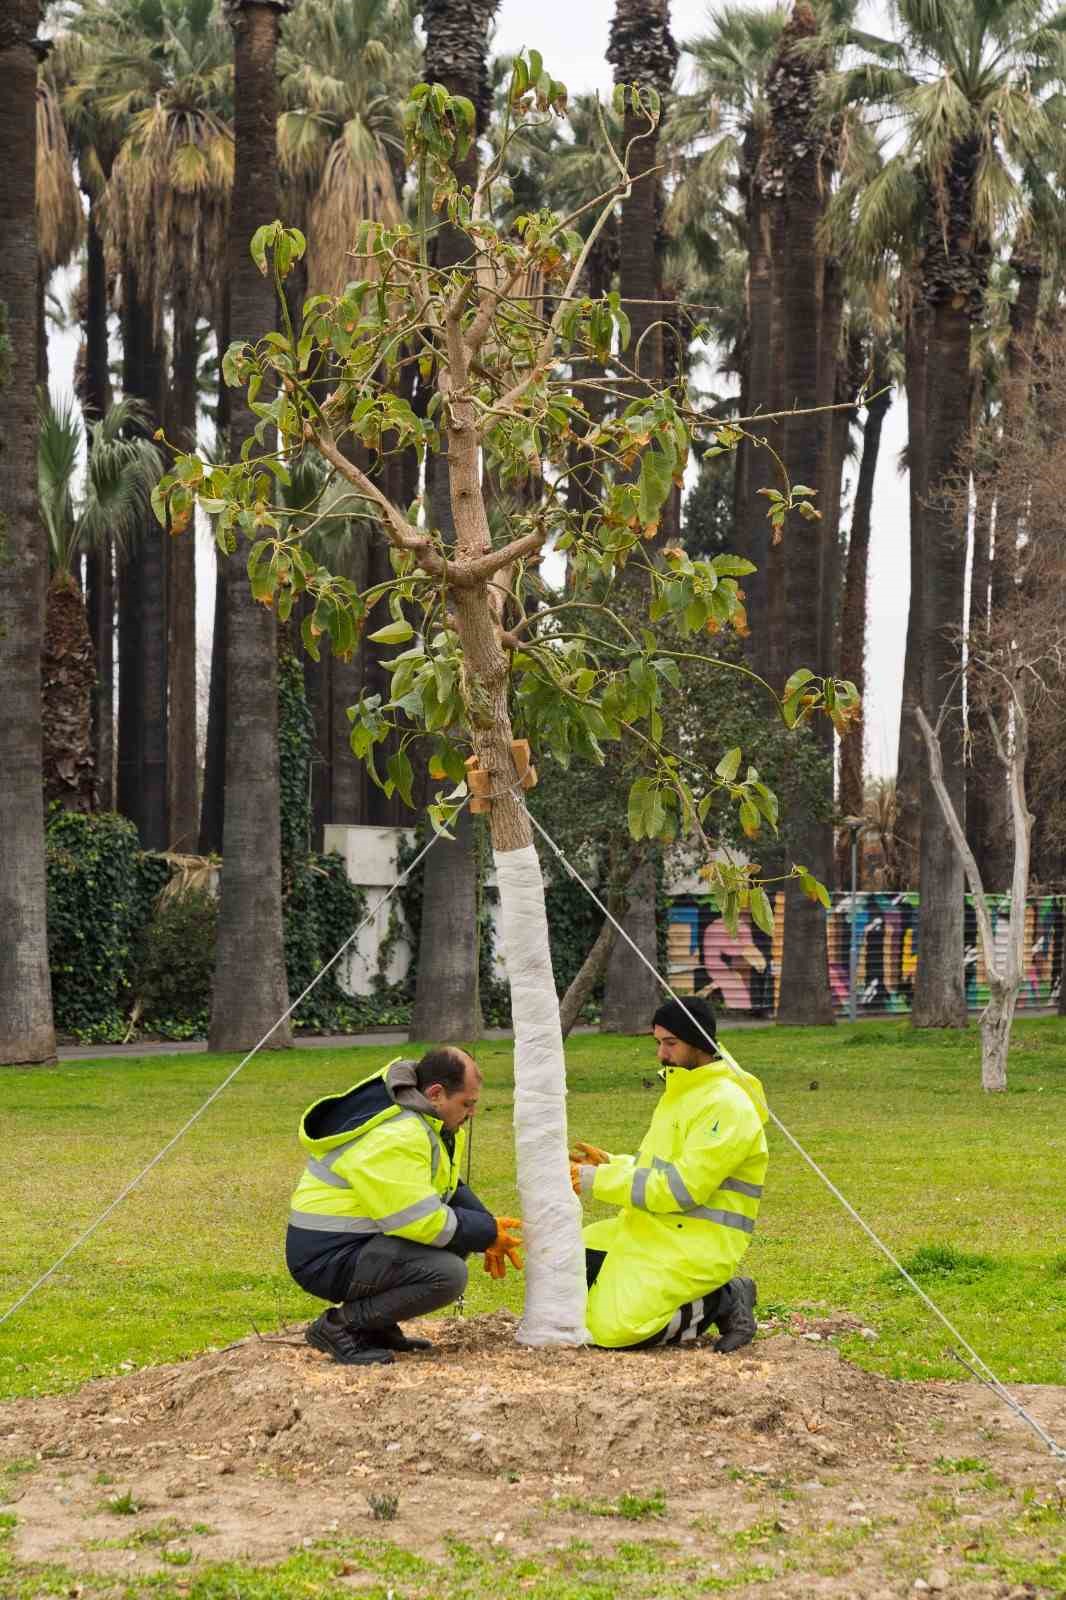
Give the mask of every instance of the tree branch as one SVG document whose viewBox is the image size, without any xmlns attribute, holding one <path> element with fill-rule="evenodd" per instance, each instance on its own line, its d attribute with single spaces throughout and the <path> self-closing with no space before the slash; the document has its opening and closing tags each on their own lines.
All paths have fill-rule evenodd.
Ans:
<svg viewBox="0 0 1066 1600">
<path fill-rule="evenodd" d="M 318 433 L 308 426 L 305 435 L 319 452 L 342 477 L 356 488 L 381 511 L 386 532 L 391 542 L 398 548 L 416 556 L 425 570 L 435 576 L 448 578 L 454 576 L 450 564 L 437 554 L 426 535 L 411 526 L 401 512 L 376 485 L 373 481 L 343 455 L 332 438 Z"/>
<path fill-rule="evenodd" d="M 979 869 L 945 784 L 939 738 L 931 726 L 922 708 L 916 705 L 915 716 L 927 748 L 931 781 L 944 817 L 961 860 L 973 897 L 987 972 L 1002 982 L 1005 978 L 997 965 L 995 942 L 990 913 Z"/>
</svg>

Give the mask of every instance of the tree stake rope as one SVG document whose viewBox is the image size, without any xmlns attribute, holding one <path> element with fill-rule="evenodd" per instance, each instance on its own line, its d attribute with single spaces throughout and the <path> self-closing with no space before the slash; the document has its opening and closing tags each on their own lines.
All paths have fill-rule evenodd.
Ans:
<svg viewBox="0 0 1066 1600">
<path fill-rule="evenodd" d="M 973 1347 L 934 1302 L 775 1113 L 770 1108 L 769 1116 L 775 1126 L 877 1248 L 971 1358 L 972 1366 L 955 1351 L 950 1353 L 1034 1431 L 1054 1457 L 1066 1460 L 1066 1451 L 1004 1386 Z M 666 993 L 681 1006 L 685 1014 L 704 1036 L 709 1046 L 736 1072 L 741 1070 L 730 1052 L 717 1040 L 710 1037 L 667 981 L 660 974 L 539 822 L 527 809 L 530 821 L 571 877 L 581 886 Z"/>
<path fill-rule="evenodd" d="M 435 831 L 427 843 L 304 990 L 277 1019 L 265 1034 L 172 1137 L 81 1234 L 74 1240 L 60 1256 L 0 1317 L 0 1327 L 31 1298 L 105 1221 L 193 1126 L 253 1058 L 257 1055 L 274 1033 L 297 1009 L 318 983 L 343 955 L 365 927 L 373 920 L 442 836 Z M 456 809 L 456 817 L 468 801 L 464 800 Z"/>
</svg>

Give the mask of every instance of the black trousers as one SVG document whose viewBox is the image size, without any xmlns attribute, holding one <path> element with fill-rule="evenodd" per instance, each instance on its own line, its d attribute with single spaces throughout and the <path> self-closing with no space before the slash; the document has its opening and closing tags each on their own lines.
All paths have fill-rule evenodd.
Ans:
<svg viewBox="0 0 1066 1600">
<path fill-rule="evenodd" d="M 640 1342 L 619 1348 L 637 1350 L 668 1344 L 685 1343 L 707 1331 L 723 1308 L 725 1298 L 724 1285 L 696 1301 L 679 1308 L 680 1315 L 677 1328 L 673 1329 L 671 1324 Z M 589 1289 L 594 1285 L 608 1253 L 586 1248 L 586 1278 Z"/>
<path fill-rule="evenodd" d="M 468 1275 L 465 1259 L 447 1248 L 425 1246 L 394 1236 L 376 1235 L 360 1250 L 346 1298 L 338 1310 L 346 1323 L 356 1332 L 375 1332 L 410 1318 L 425 1315 L 454 1302 L 465 1290 Z"/>
</svg>

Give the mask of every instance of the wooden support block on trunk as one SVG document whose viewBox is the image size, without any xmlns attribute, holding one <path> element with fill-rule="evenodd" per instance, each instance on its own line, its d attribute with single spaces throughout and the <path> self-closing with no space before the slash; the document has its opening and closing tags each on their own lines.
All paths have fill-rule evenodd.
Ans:
<svg viewBox="0 0 1066 1600">
<path fill-rule="evenodd" d="M 467 771 L 467 781 L 472 797 L 469 807 L 471 814 L 483 814 L 491 811 L 491 774 L 480 769 L 477 756 L 468 757 L 465 763 Z"/>
<path fill-rule="evenodd" d="M 527 739 L 511 741 L 511 750 L 516 770 L 522 789 L 528 791 L 537 785 L 537 776 L 536 769 L 532 766 L 530 748 Z"/>
</svg>

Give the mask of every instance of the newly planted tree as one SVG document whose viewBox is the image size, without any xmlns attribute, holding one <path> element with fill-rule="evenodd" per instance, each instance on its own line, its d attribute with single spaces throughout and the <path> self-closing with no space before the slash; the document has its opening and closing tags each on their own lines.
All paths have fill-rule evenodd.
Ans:
<svg viewBox="0 0 1066 1600">
<path fill-rule="evenodd" d="M 513 65 L 508 128 L 473 194 L 453 176 L 475 128 L 474 106 L 441 85 L 418 85 L 405 111 L 410 156 L 423 177 L 421 226 L 365 224 L 357 249 L 375 268 L 338 298 L 311 297 L 298 324 L 230 349 L 224 366 L 230 383 L 246 384 L 258 427 L 236 463 L 218 467 L 184 455 L 158 488 L 157 505 L 180 518 L 197 500 L 216 516 L 218 537 L 231 551 L 246 539 L 252 594 L 285 618 L 305 595 L 304 644 L 315 655 L 327 634 L 335 652 L 349 653 L 375 610 L 388 616 L 368 637 L 398 650 L 389 660 L 390 695 L 365 695 L 350 710 L 353 746 L 385 788 L 412 798 L 415 753 L 431 745 L 430 774 L 442 783 L 429 814 L 446 827 L 472 790 L 471 809 L 487 811 L 498 879 L 515 1030 L 517 1176 L 529 1242 L 527 1304 L 519 1338 L 535 1345 L 582 1340 L 585 1286 L 579 1220 L 567 1169 L 564 1062 L 539 863 L 523 798 L 529 742 L 563 762 L 605 762 L 605 746 L 617 741 L 645 756 L 629 790 L 628 821 L 633 837 L 668 841 L 684 831 L 699 837 L 716 796 L 730 795 L 748 838 L 776 825 L 777 800 L 736 747 L 707 770 L 691 748 L 664 747 L 662 706 L 691 656 L 710 660 L 692 641 L 744 620 L 737 582 L 751 564 L 727 554 L 696 561 L 674 546 L 652 561 L 647 553 L 696 429 L 717 430 L 654 382 L 636 383 L 614 354 L 630 333 L 617 295 L 589 298 L 577 292 L 590 250 L 630 179 L 619 154 L 611 189 L 587 202 L 596 219 L 583 239 L 569 219 L 538 211 L 503 229 L 493 219 L 493 204 L 509 142 L 565 107 L 565 93 L 533 51 Z M 300 452 L 324 456 L 356 505 L 379 522 L 391 546 L 392 577 L 363 591 L 314 562 L 303 536 L 325 513 L 283 514 L 276 485 Z M 389 452 L 412 445 L 446 465 L 454 540 L 419 505 L 399 506 L 380 485 Z M 769 904 L 755 862 L 725 859 L 710 867 L 712 888 L 733 924 L 742 908 L 769 927 Z M 854 710 L 852 689 L 799 671 L 776 706 L 789 725 L 824 707 L 843 725 Z M 305 245 L 302 236 L 275 222 L 256 231 L 251 253 L 280 286 Z M 466 254 L 443 267 L 430 261 L 431 200 L 438 215 L 467 238 Z M 583 428 L 584 470 L 598 473 L 597 497 L 576 507 L 567 493 L 575 423 Z M 539 484 L 536 496 L 517 496 L 491 534 L 481 464 L 496 485 Z M 395 371 L 410 360 L 433 390 L 424 418 L 395 393 Z M 616 414 L 587 431 L 584 392 L 603 383 L 623 394 Z M 567 586 L 553 591 L 538 577 L 537 564 L 551 546 L 567 555 Z M 535 278 L 544 284 L 552 315 L 515 291 Z M 787 483 L 774 491 L 771 515 L 785 518 L 796 499 Z M 593 357 L 605 377 L 574 377 L 573 362 Z M 653 127 L 656 103 L 633 89 L 631 101 Z M 801 866 L 792 871 L 815 898 L 825 893 Z M 623 606 L 613 604 L 618 574 L 629 568 Z M 645 615 L 635 624 L 626 617 L 638 592 Z M 340 446 L 358 440 L 366 468 Z M 375 752 L 388 741 L 392 748 L 378 773 Z M 574 771 L 574 805 L 581 805 L 580 772 Z M 747 671 L 722 657 L 722 670 Z"/>
</svg>

